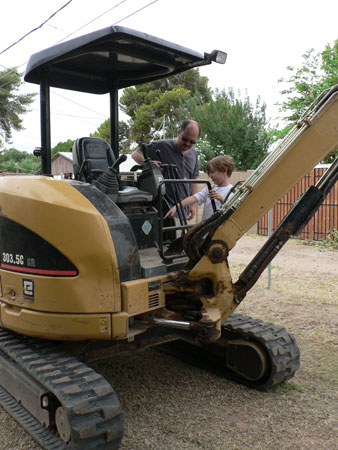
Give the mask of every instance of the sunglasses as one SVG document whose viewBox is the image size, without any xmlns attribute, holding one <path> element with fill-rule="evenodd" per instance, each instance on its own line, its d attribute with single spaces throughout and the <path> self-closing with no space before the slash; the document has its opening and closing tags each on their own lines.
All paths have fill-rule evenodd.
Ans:
<svg viewBox="0 0 338 450">
<path fill-rule="evenodd" d="M 182 141 L 189 144 L 194 145 L 196 144 L 196 141 L 195 140 L 191 140 L 187 138 L 182 135 L 181 136 Z"/>
</svg>

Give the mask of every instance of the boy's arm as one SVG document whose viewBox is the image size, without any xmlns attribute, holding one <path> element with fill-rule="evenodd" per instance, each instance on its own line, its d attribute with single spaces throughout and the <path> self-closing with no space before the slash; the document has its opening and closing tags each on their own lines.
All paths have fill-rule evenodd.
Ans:
<svg viewBox="0 0 338 450">
<path fill-rule="evenodd" d="M 182 207 L 186 207 L 195 204 L 197 201 L 196 197 L 192 196 L 188 196 L 190 197 L 186 197 L 181 203 L 182 203 Z M 176 211 L 176 206 L 173 206 L 168 212 L 165 216 L 164 219 L 173 217 L 175 215 Z"/>
</svg>

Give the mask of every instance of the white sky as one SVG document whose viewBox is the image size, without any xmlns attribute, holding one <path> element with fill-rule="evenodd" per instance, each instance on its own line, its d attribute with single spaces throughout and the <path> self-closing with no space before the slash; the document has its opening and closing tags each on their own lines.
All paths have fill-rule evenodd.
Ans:
<svg viewBox="0 0 338 450">
<path fill-rule="evenodd" d="M 209 87 L 222 89 L 231 87 L 244 93 L 246 89 L 253 104 L 258 96 L 267 104 L 268 117 L 275 119 L 279 110 L 273 104 L 284 99 L 279 93 L 283 86 L 277 81 L 282 77 L 288 77 L 287 66 L 301 67 L 303 53 L 312 48 L 317 52 L 323 51 L 326 44 L 332 44 L 338 37 L 338 0 L 332 0 L 229 0 L 157 0 L 150 6 L 130 17 L 121 21 L 119 25 L 126 26 L 181 45 L 202 53 L 217 49 L 227 51 L 228 59 L 225 65 L 213 64 L 200 69 L 201 73 L 209 78 Z M 97 17 L 101 17 L 72 35 L 69 39 L 112 25 L 151 2 L 153 0 L 100 0 L 92 1 L 74 0 L 46 24 L 0 56 L 0 65 L 7 67 L 19 66 L 23 72 L 30 55 L 53 45 Z M 59 142 L 87 135 L 95 130 L 109 115 L 109 97 L 86 95 L 69 91 L 51 89 L 52 122 L 52 147 Z M 67 0 L 12 0 L 3 3 L 1 13 L 0 52 L 46 20 L 52 14 L 67 2 Z M 12 144 L 5 144 L 7 148 L 13 147 L 30 152 L 40 144 L 40 127 L 39 102 L 38 97 L 30 112 L 23 116 L 25 129 L 18 133 L 13 133 Z M 40 92 L 37 85 L 25 83 L 22 92 Z M 89 110 L 78 105 L 85 105 Z"/>
</svg>

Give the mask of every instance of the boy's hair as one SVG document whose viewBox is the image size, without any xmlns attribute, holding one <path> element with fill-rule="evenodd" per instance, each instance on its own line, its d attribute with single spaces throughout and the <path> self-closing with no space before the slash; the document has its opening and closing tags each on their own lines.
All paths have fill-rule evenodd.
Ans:
<svg viewBox="0 0 338 450">
<path fill-rule="evenodd" d="M 213 171 L 225 172 L 226 171 L 228 176 L 230 177 L 235 167 L 235 163 L 232 157 L 227 155 L 223 156 L 218 156 L 212 159 L 207 163 L 206 168 L 208 174 Z"/>
</svg>

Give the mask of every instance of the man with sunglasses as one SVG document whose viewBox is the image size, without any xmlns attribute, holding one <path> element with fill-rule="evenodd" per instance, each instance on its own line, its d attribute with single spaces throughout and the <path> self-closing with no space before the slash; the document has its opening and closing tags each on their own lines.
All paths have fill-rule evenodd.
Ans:
<svg viewBox="0 0 338 450">
<path fill-rule="evenodd" d="M 196 121 L 190 120 L 185 120 L 178 131 L 177 137 L 173 139 L 154 141 L 147 145 L 148 155 L 159 168 L 161 164 L 166 165 L 175 165 L 177 169 L 177 177 L 181 179 L 195 179 L 199 178 L 199 162 L 197 153 L 194 147 L 200 134 L 200 126 Z M 197 193 L 197 184 L 182 183 L 174 186 L 171 184 L 166 184 L 166 193 L 165 197 L 168 203 L 169 208 L 175 205 L 175 196 L 178 194 L 181 200 Z M 141 148 L 131 154 L 137 164 L 143 165 L 144 159 Z M 196 204 L 190 206 L 187 212 L 187 219 L 190 220 L 196 215 Z M 172 173 L 170 168 L 164 172 L 165 178 L 174 178 Z"/>
</svg>

